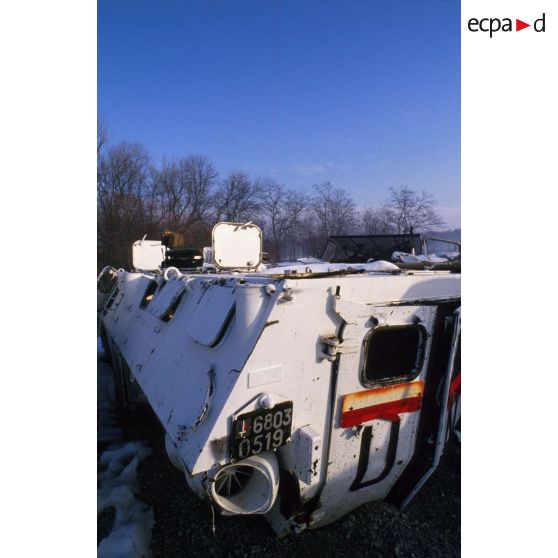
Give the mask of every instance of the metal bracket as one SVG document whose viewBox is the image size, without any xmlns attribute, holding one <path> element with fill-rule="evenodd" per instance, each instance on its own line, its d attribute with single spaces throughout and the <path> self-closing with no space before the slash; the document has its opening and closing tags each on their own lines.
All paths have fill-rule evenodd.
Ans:
<svg viewBox="0 0 558 558">
<path fill-rule="evenodd" d="M 355 324 L 360 318 L 368 318 L 373 314 L 374 308 L 371 304 L 362 302 L 355 302 L 343 299 L 340 295 L 335 295 L 333 298 L 333 308 L 335 312 L 349 324 Z"/>
<path fill-rule="evenodd" d="M 319 343 L 323 345 L 322 358 L 326 359 L 332 362 L 336 360 L 337 355 L 342 354 L 349 354 L 357 352 L 359 348 L 358 344 L 351 344 L 350 341 L 345 341 L 341 343 L 339 339 L 335 336 L 319 336 Z"/>
</svg>

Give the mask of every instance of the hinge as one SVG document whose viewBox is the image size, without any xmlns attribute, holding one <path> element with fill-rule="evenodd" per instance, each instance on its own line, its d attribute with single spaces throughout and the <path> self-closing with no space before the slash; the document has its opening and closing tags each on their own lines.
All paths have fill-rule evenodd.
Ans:
<svg viewBox="0 0 558 558">
<path fill-rule="evenodd" d="M 319 342 L 323 347 L 322 354 L 322 358 L 326 359 L 332 362 L 335 361 L 338 354 L 346 354 L 355 353 L 358 349 L 358 344 L 351 344 L 350 340 L 341 342 L 339 340 L 336 336 L 319 336 Z"/>
</svg>

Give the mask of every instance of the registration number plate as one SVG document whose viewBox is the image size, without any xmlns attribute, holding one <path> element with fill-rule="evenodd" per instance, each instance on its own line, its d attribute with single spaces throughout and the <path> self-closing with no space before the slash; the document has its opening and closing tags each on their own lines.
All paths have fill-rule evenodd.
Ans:
<svg viewBox="0 0 558 558">
<path fill-rule="evenodd" d="M 270 409 L 261 409 L 240 415 L 233 420 L 233 428 L 232 459 L 236 461 L 266 451 L 273 450 L 289 442 L 291 434 L 293 405 L 290 401 L 276 405 Z"/>
</svg>

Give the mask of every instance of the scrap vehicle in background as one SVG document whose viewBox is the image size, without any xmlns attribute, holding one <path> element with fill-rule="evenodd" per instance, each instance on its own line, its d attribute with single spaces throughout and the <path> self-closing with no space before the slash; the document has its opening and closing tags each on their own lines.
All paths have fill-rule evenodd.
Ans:
<svg viewBox="0 0 558 558">
<path fill-rule="evenodd" d="M 264 514 L 278 535 L 326 526 L 364 503 L 380 499 L 405 506 L 435 470 L 460 416 L 460 248 L 442 256 L 430 254 L 418 235 L 331 237 L 322 259 L 306 258 L 280 265 L 262 263 L 262 231 L 254 224 L 220 223 L 213 228 L 212 246 L 196 252 L 179 253 L 158 241 L 140 240 L 133 247 L 134 271 L 105 268 L 98 279 L 99 328 L 105 350 L 114 368 L 118 397 L 123 407 L 144 400 L 152 407 L 166 433 L 166 450 L 173 464 L 183 471 L 188 484 L 200 498 L 208 498 L 225 514 Z M 184 257 L 190 265 L 172 265 Z"/>
</svg>

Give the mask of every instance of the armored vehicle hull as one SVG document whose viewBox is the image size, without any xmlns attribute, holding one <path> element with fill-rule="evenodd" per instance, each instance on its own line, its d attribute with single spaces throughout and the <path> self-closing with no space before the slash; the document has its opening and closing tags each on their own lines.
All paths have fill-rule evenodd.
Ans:
<svg viewBox="0 0 558 558">
<path fill-rule="evenodd" d="M 263 513 L 278 534 L 326 526 L 367 501 L 387 500 L 404 506 L 434 471 L 460 414 L 460 274 L 447 271 L 412 271 L 382 261 L 363 264 L 302 264 L 244 272 L 195 270 L 182 272 L 172 268 L 155 272 L 111 270 L 112 286 L 101 293 L 100 328 L 105 349 L 111 358 L 123 405 L 143 400 L 152 407 L 165 431 L 167 452 L 173 463 L 184 472 L 188 485 L 202 498 L 208 498 L 225 514 Z"/>
</svg>

